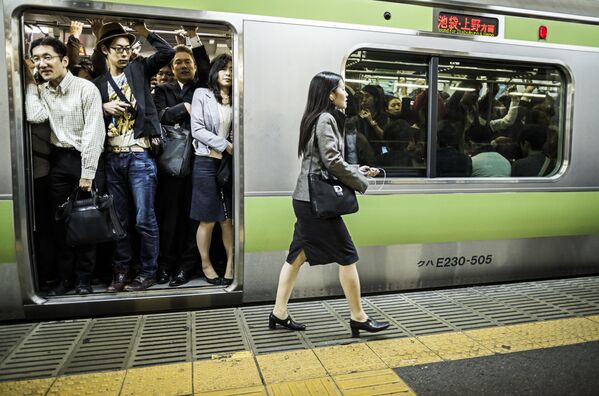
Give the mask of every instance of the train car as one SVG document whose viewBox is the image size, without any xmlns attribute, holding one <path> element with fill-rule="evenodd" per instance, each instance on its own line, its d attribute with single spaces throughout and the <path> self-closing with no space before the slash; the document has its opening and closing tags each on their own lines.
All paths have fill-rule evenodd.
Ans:
<svg viewBox="0 0 599 396">
<path fill-rule="evenodd" d="M 594 153 L 599 145 L 599 117 L 594 100 L 599 88 L 599 8 L 593 0 L 573 4 L 532 0 L 491 2 L 337 0 L 290 2 L 239 2 L 224 0 L 182 0 L 175 3 L 153 0 L 73 1 L 54 0 L 43 2 L 4 0 L 0 46 L 6 57 L 0 64 L 0 118 L 5 120 L 0 135 L 0 320 L 58 318 L 193 309 L 273 301 L 279 272 L 291 239 L 294 221 L 291 198 L 300 163 L 297 157 L 298 129 L 311 77 L 324 69 L 342 74 L 357 99 L 376 86 L 386 95 L 398 97 L 409 112 L 405 119 L 411 130 L 390 138 L 386 133 L 363 144 L 358 130 L 356 142 L 359 160 L 384 169 L 384 174 L 372 180 L 367 194 L 359 197 L 360 211 L 345 218 L 361 257 L 359 265 L 363 293 L 372 293 L 593 274 L 599 273 L 599 157 Z M 24 115 L 24 71 L 28 39 L 45 33 L 64 38 L 69 21 L 92 18 L 127 22 L 141 19 L 170 41 L 180 25 L 196 25 L 210 55 L 230 50 L 234 66 L 234 180 L 235 282 L 229 287 L 211 286 L 200 280 L 181 288 L 155 287 L 136 293 L 106 293 L 100 284 L 91 295 L 46 296 L 38 282 L 44 259 L 37 254 L 31 128 Z M 543 172 L 521 176 L 486 174 L 450 174 L 443 169 L 444 128 L 455 114 L 462 113 L 459 141 L 453 148 L 469 155 L 466 143 L 487 143 L 514 163 L 518 157 L 510 151 L 524 150 L 518 137 L 525 120 L 545 125 Z M 292 299 L 342 295 L 334 265 L 302 270 Z M 493 131 L 492 142 L 464 135 L 467 124 L 485 124 Z M 410 161 L 392 160 L 394 151 L 410 150 Z M 364 123 L 358 109 L 353 109 L 356 124 Z M 96 264 L 109 269 L 109 258 Z"/>
</svg>

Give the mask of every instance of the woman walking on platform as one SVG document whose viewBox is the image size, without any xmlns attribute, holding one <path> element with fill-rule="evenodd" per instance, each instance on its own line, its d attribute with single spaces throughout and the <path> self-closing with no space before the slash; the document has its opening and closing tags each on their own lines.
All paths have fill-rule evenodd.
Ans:
<svg viewBox="0 0 599 396">
<path fill-rule="evenodd" d="M 366 166 L 350 165 L 343 159 L 344 147 L 344 126 L 345 116 L 340 110 L 345 109 L 347 104 L 347 95 L 344 82 L 340 75 L 330 72 L 321 72 L 314 77 L 310 84 L 306 108 L 301 122 L 298 151 L 298 156 L 302 157 L 301 169 L 293 196 L 293 208 L 297 219 L 295 226 L 293 238 L 286 261 L 281 268 L 274 310 L 269 317 L 269 327 L 274 330 L 277 324 L 292 330 L 305 330 L 306 326 L 291 319 L 286 308 L 301 266 L 306 260 L 311 265 L 321 265 L 335 262 L 339 264 L 339 278 L 350 309 L 351 316 L 350 325 L 353 337 L 359 337 L 359 330 L 374 332 L 386 329 L 390 324 L 383 322 L 378 322 L 368 317 L 362 308 L 359 278 L 356 265 L 358 258 L 356 249 L 341 216 L 323 219 L 316 216 L 312 212 L 308 182 L 308 173 L 325 171 L 352 189 L 364 193 L 368 186 L 367 176 L 373 177 L 380 173 L 378 169 Z"/>
</svg>

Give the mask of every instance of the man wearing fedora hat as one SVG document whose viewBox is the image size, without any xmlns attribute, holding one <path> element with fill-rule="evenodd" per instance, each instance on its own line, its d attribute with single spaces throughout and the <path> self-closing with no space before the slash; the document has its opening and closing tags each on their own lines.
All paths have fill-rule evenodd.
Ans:
<svg viewBox="0 0 599 396">
<path fill-rule="evenodd" d="M 123 225 L 128 229 L 131 205 L 135 211 L 135 226 L 140 238 L 140 252 L 141 270 L 136 278 L 128 285 L 129 271 L 133 256 L 130 238 L 127 237 L 117 242 L 113 261 L 114 277 L 107 290 L 114 292 L 144 290 L 156 283 L 157 260 L 159 247 L 159 238 L 154 206 L 157 178 L 156 164 L 150 152 L 151 143 L 158 142 L 161 131 L 158 115 L 151 93 L 150 81 L 160 68 L 168 64 L 174 56 L 174 51 L 169 44 L 156 34 L 149 31 L 144 23 L 136 23 L 131 27 L 156 49 L 156 53 L 146 58 L 139 56 L 132 60 L 132 46 L 135 41 L 135 36 L 127 31 L 121 24 L 112 21 L 101 26 L 96 47 L 106 58 L 109 71 L 94 81 L 101 93 L 107 137 L 106 174 L 108 191 L 113 195 L 117 214 Z"/>
</svg>

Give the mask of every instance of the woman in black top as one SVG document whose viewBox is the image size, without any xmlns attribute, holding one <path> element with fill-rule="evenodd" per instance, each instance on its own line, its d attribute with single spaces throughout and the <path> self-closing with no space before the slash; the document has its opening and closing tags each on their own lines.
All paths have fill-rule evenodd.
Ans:
<svg viewBox="0 0 599 396">
<path fill-rule="evenodd" d="M 378 169 L 366 166 L 350 165 L 343 159 L 344 147 L 344 115 L 337 109 L 345 109 L 347 104 L 347 94 L 342 76 L 329 72 L 321 72 L 312 79 L 308 95 L 308 102 L 301 122 L 298 153 L 303 160 L 293 196 L 293 206 L 297 221 L 295 225 L 294 234 L 287 259 L 281 270 L 278 287 L 275 307 L 269 318 L 269 327 L 274 330 L 277 324 L 292 330 L 305 330 L 305 325 L 293 321 L 288 315 L 287 304 L 293 289 L 301 265 L 307 261 L 313 266 L 335 262 L 339 264 L 339 278 L 351 312 L 350 326 L 354 337 L 359 336 L 359 330 L 379 331 L 389 327 L 388 323 L 378 322 L 368 317 L 361 306 L 360 293 L 360 284 L 356 264 L 358 256 L 348 231 L 341 217 L 323 219 L 317 217 L 312 213 L 308 185 L 308 172 L 327 172 L 348 186 L 362 193 L 366 191 L 368 184 L 366 176 L 374 177 L 379 173 Z"/>
</svg>

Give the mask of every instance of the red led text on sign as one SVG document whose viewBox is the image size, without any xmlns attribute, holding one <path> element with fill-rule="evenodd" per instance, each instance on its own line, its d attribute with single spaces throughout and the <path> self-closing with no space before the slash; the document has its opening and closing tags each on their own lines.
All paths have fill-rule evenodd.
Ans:
<svg viewBox="0 0 599 396">
<path fill-rule="evenodd" d="M 444 33 L 469 35 L 486 36 L 494 37 L 498 35 L 498 19 L 485 17 L 467 15 L 441 12 L 439 15 L 437 23 L 437 31 Z"/>
</svg>

